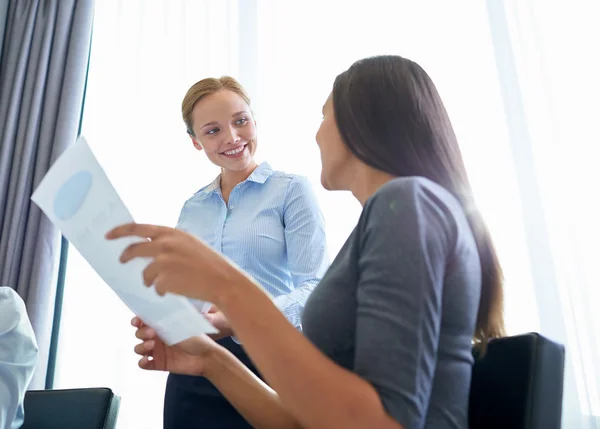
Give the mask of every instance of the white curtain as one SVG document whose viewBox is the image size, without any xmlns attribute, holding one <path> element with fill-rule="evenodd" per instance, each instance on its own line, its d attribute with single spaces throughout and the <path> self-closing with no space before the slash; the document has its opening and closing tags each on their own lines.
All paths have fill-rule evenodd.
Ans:
<svg viewBox="0 0 600 429">
<path fill-rule="evenodd" d="M 600 299 L 600 283 L 596 269 L 600 256 L 600 198 L 597 186 L 600 182 L 600 132 L 597 125 L 600 117 L 600 63 L 597 52 L 600 29 L 597 23 L 600 18 L 600 3 L 592 0 L 559 1 L 525 0 L 498 1 L 488 0 L 490 20 L 510 137 L 509 142 L 517 169 L 522 215 L 526 225 L 526 237 L 541 333 L 566 345 L 567 354 L 563 414 L 563 428 L 600 428 L 600 313 L 596 310 Z"/>
<path fill-rule="evenodd" d="M 555 3 L 531 0 L 450 2 L 439 0 L 370 0 L 367 7 L 341 0 L 290 2 L 270 0 L 103 0 L 97 4 L 83 131 L 126 204 L 139 221 L 173 225 L 184 200 L 219 173 L 189 142 L 180 117 L 180 102 L 189 85 L 204 77 L 230 74 L 239 78 L 251 94 L 259 128 L 259 158 L 268 160 L 276 168 L 306 175 L 313 181 L 325 216 L 330 250 L 334 256 L 355 224 L 361 209 L 349 194 L 322 191 L 319 180 L 320 162 L 314 136 L 320 121 L 320 111 L 335 76 L 361 57 L 379 54 L 399 54 L 416 60 L 428 70 L 442 94 L 457 132 L 479 205 L 494 235 L 506 276 L 506 316 L 510 334 L 537 331 L 568 346 L 564 428 L 591 428 L 600 408 L 598 397 L 598 337 L 600 318 L 593 311 L 599 292 L 592 271 L 600 237 L 598 193 L 593 188 L 600 178 L 593 163 L 598 159 L 598 85 L 593 40 L 598 40 L 589 2 Z M 123 396 L 119 428 L 161 428 L 165 374 L 149 374 L 137 369 L 130 314 L 73 249 L 68 264 L 55 387 L 108 386 Z"/>
</svg>

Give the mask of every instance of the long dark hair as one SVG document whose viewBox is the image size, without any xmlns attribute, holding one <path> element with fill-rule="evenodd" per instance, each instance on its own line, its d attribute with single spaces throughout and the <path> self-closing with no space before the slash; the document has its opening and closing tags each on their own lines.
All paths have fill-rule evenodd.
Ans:
<svg viewBox="0 0 600 429">
<path fill-rule="evenodd" d="M 397 56 L 377 56 L 358 61 L 336 78 L 333 89 L 333 102 L 336 122 L 343 141 L 355 156 L 372 167 L 398 177 L 417 176 L 428 178 L 446 189 L 456 197 L 462 205 L 475 238 L 481 263 L 482 279 L 481 295 L 474 339 L 484 347 L 490 338 L 504 336 L 503 305 L 503 275 L 490 234 L 480 213 L 475 205 L 471 188 L 457 140 L 444 105 L 433 82 L 426 72 L 416 62 Z"/>
</svg>

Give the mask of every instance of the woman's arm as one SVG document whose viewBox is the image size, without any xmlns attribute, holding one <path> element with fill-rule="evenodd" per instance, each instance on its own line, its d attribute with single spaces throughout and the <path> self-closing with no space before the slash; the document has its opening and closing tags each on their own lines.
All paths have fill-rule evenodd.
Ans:
<svg viewBox="0 0 600 429">
<path fill-rule="evenodd" d="M 261 291 L 240 282 L 237 287 L 246 292 L 233 295 L 223 302 L 223 311 L 227 314 L 245 348 L 267 381 L 279 395 L 284 406 L 300 423 L 302 427 L 313 429 L 329 428 L 360 429 L 374 428 L 383 429 L 404 429 L 387 414 L 375 389 L 367 382 L 357 375 L 339 366 L 324 355 L 285 319 L 282 314 Z M 228 381 L 233 382 L 228 388 L 231 393 L 236 390 L 233 377 L 227 376 Z M 218 371 L 208 378 L 216 384 Z M 225 390 L 220 389 L 230 401 L 234 398 L 227 395 Z M 243 409 L 237 408 L 243 413 Z"/>
<path fill-rule="evenodd" d="M 285 409 L 276 392 L 268 386 L 253 373 L 240 361 L 223 347 L 220 352 L 214 354 L 205 375 L 249 423 L 256 429 L 302 429 L 298 421 Z"/>
<path fill-rule="evenodd" d="M 301 315 L 308 298 L 326 271 L 330 263 L 328 254 L 324 220 L 311 184 L 306 178 L 299 176 L 294 176 L 286 192 L 283 210 L 283 222 L 288 264 L 294 287 L 290 293 L 275 297 L 274 302 L 296 329 L 301 327 Z"/>
<path fill-rule="evenodd" d="M 312 187 L 307 178 L 300 176 L 294 176 L 288 186 L 284 200 L 283 215 L 283 221 L 287 258 L 287 264 L 293 281 L 294 289 L 288 293 L 277 296 L 272 300 L 289 322 L 297 329 L 301 329 L 302 312 L 310 295 L 328 269 L 330 262 L 328 253 L 324 219 Z M 222 331 L 216 338 L 233 334 L 230 324 L 221 311 L 213 315 L 209 314 L 207 318 Z M 235 342 L 241 344 L 238 335 L 232 337 Z"/>
<path fill-rule="evenodd" d="M 302 429 L 298 423 L 282 404 L 277 394 L 228 350 L 205 335 L 190 338 L 172 346 L 167 346 L 158 336 L 154 329 L 144 324 L 139 318 L 135 317 L 132 321 L 132 325 L 137 328 L 136 337 L 144 341 L 134 347 L 134 351 L 141 356 L 139 366 L 145 370 L 161 371 L 207 378 L 219 389 L 228 400 L 253 427 L 260 429 Z"/>
</svg>

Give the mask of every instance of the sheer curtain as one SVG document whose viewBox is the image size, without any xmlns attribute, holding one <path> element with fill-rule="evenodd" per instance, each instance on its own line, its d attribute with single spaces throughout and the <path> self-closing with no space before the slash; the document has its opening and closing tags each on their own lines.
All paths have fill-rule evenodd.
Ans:
<svg viewBox="0 0 600 429">
<path fill-rule="evenodd" d="M 598 385 L 591 382 L 598 355 L 598 319 L 592 319 L 593 292 L 592 263 L 599 231 L 595 223 L 599 210 L 591 189 L 582 193 L 600 178 L 592 167 L 591 147 L 598 141 L 598 132 L 592 129 L 594 104 L 585 112 L 577 113 L 585 93 L 579 88 L 562 86 L 562 101 L 551 100 L 566 112 L 555 110 L 552 119 L 565 114 L 561 137 L 547 130 L 538 106 L 548 106 L 547 89 L 531 91 L 540 81 L 527 68 L 533 52 L 539 56 L 540 46 L 524 46 L 531 52 L 520 52 L 519 28 L 535 34 L 540 16 L 525 18 L 524 11 L 499 7 L 496 1 L 450 2 L 438 1 L 370 0 L 368 8 L 339 0 L 292 2 L 269 0 L 102 0 L 97 7 L 83 131 L 133 215 L 139 221 L 173 225 L 184 200 L 219 173 L 188 141 L 179 113 L 180 102 L 187 88 L 202 77 L 229 74 L 238 77 L 251 93 L 259 129 L 259 159 L 266 159 L 276 168 L 308 176 L 314 184 L 326 221 L 331 255 L 335 255 L 355 224 L 361 210 L 350 194 L 325 192 L 319 184 L 320 160 L 314 137 L 321 118 L 321 109 L 336 75 L 358 58 L 378 54 L 399 54 L 416 60 L 428 70 L 444 98 L 460 142 L 479 205 L 494 235 L 506 276 L 506 316 L 510 334 L 537 330 L 566 344 L 569 349 L 570 385 L 575 399 L 565 402 L 574 421 L 593 421 L 590 416 L 599 414 L 597 404 Z M 55 387 L 109 386 L 123 397 L 119 428 L 161 428 L 165 375 L 139 371 L 132 350 L 135 340 L 128 321 L 132 316 L 73 249 L 69 257 Z M 560 78 L 573 71 L 547 51 Z M 515 112 L 506 108 L 517 100 L 522 104 L 521 127 L 515 126 Z M 510 65 L 504 64 L 501 37 L 513 48 Z M 528 193 L 538 190 L 539 207 L 533 207 Z M 583 75 L 594 76 L 591 70 L 578 71 L 578 85 L 584 85 Z M 530 151 L 519 151 L 525 131 Z M 526 174 L 533 158 L 536 171 Z M 544 242 L 549 244 L 541 252 L 547 259 L 537 257 Z M 540 284 L 544 278 L 552 278 L 550 285 Z M 524 81 L 512 86 L 514 76 Z M 545 50 L 555 43 L 547 38 Z M 532 222 L 545 226 L 532 230 Z M 553 137 L 550 144 L 542 136 Z"/>
<path fill-rule="evenodd" d="M 596 53 L 600 32 L 597 22 L 600 18 L 600 5 L 596 1 L 580 0 L 569 2 L 530 0 L 513 0 L 502 2 L 488 1 L 499 75 L 502 86 L 513 155 L 517 163 L 521 198 L 523 202 L 523 217 L 527 223 L 527 237 L 541 332 L 565 345 L 567 350 L 563 415 L 563 428 L 600 428 L 600 314 L 596 309 L 600 299 L 600 284 L 596 269 L 600 256 L 600 197 L 596 186 L 600 181 L 600 171 L 596 165 L 600 156 L 600 133 L 597 124 L 600 113 L 600 84 L 598 79 L 600 68 Z"/>
</svg>

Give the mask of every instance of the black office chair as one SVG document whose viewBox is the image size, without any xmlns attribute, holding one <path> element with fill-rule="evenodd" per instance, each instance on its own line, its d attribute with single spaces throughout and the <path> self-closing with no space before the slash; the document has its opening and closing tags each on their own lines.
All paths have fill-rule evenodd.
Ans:
<svg viewBox="0 0 600 429">
<path fill-rule="evenodd" d="M 478 352 L 474 348 L 475 363 L 472 376 L 469 417 L 471 429 L 561 429 L 564 364 L 565 350 L 563 346 L 534 333 L 522 335 L 497 339 L 490 342 L 486 353 L 481 359 Z"/>
<path fill-rule="evenodd" d="M 86 389 L 51 390 L 28 391 L 25 397 L 24 406 L 25 416 L 24 423 L 21 429 L 115 429 L 121 399 L 108 388 L 88 388 Z"/>
</svg>

